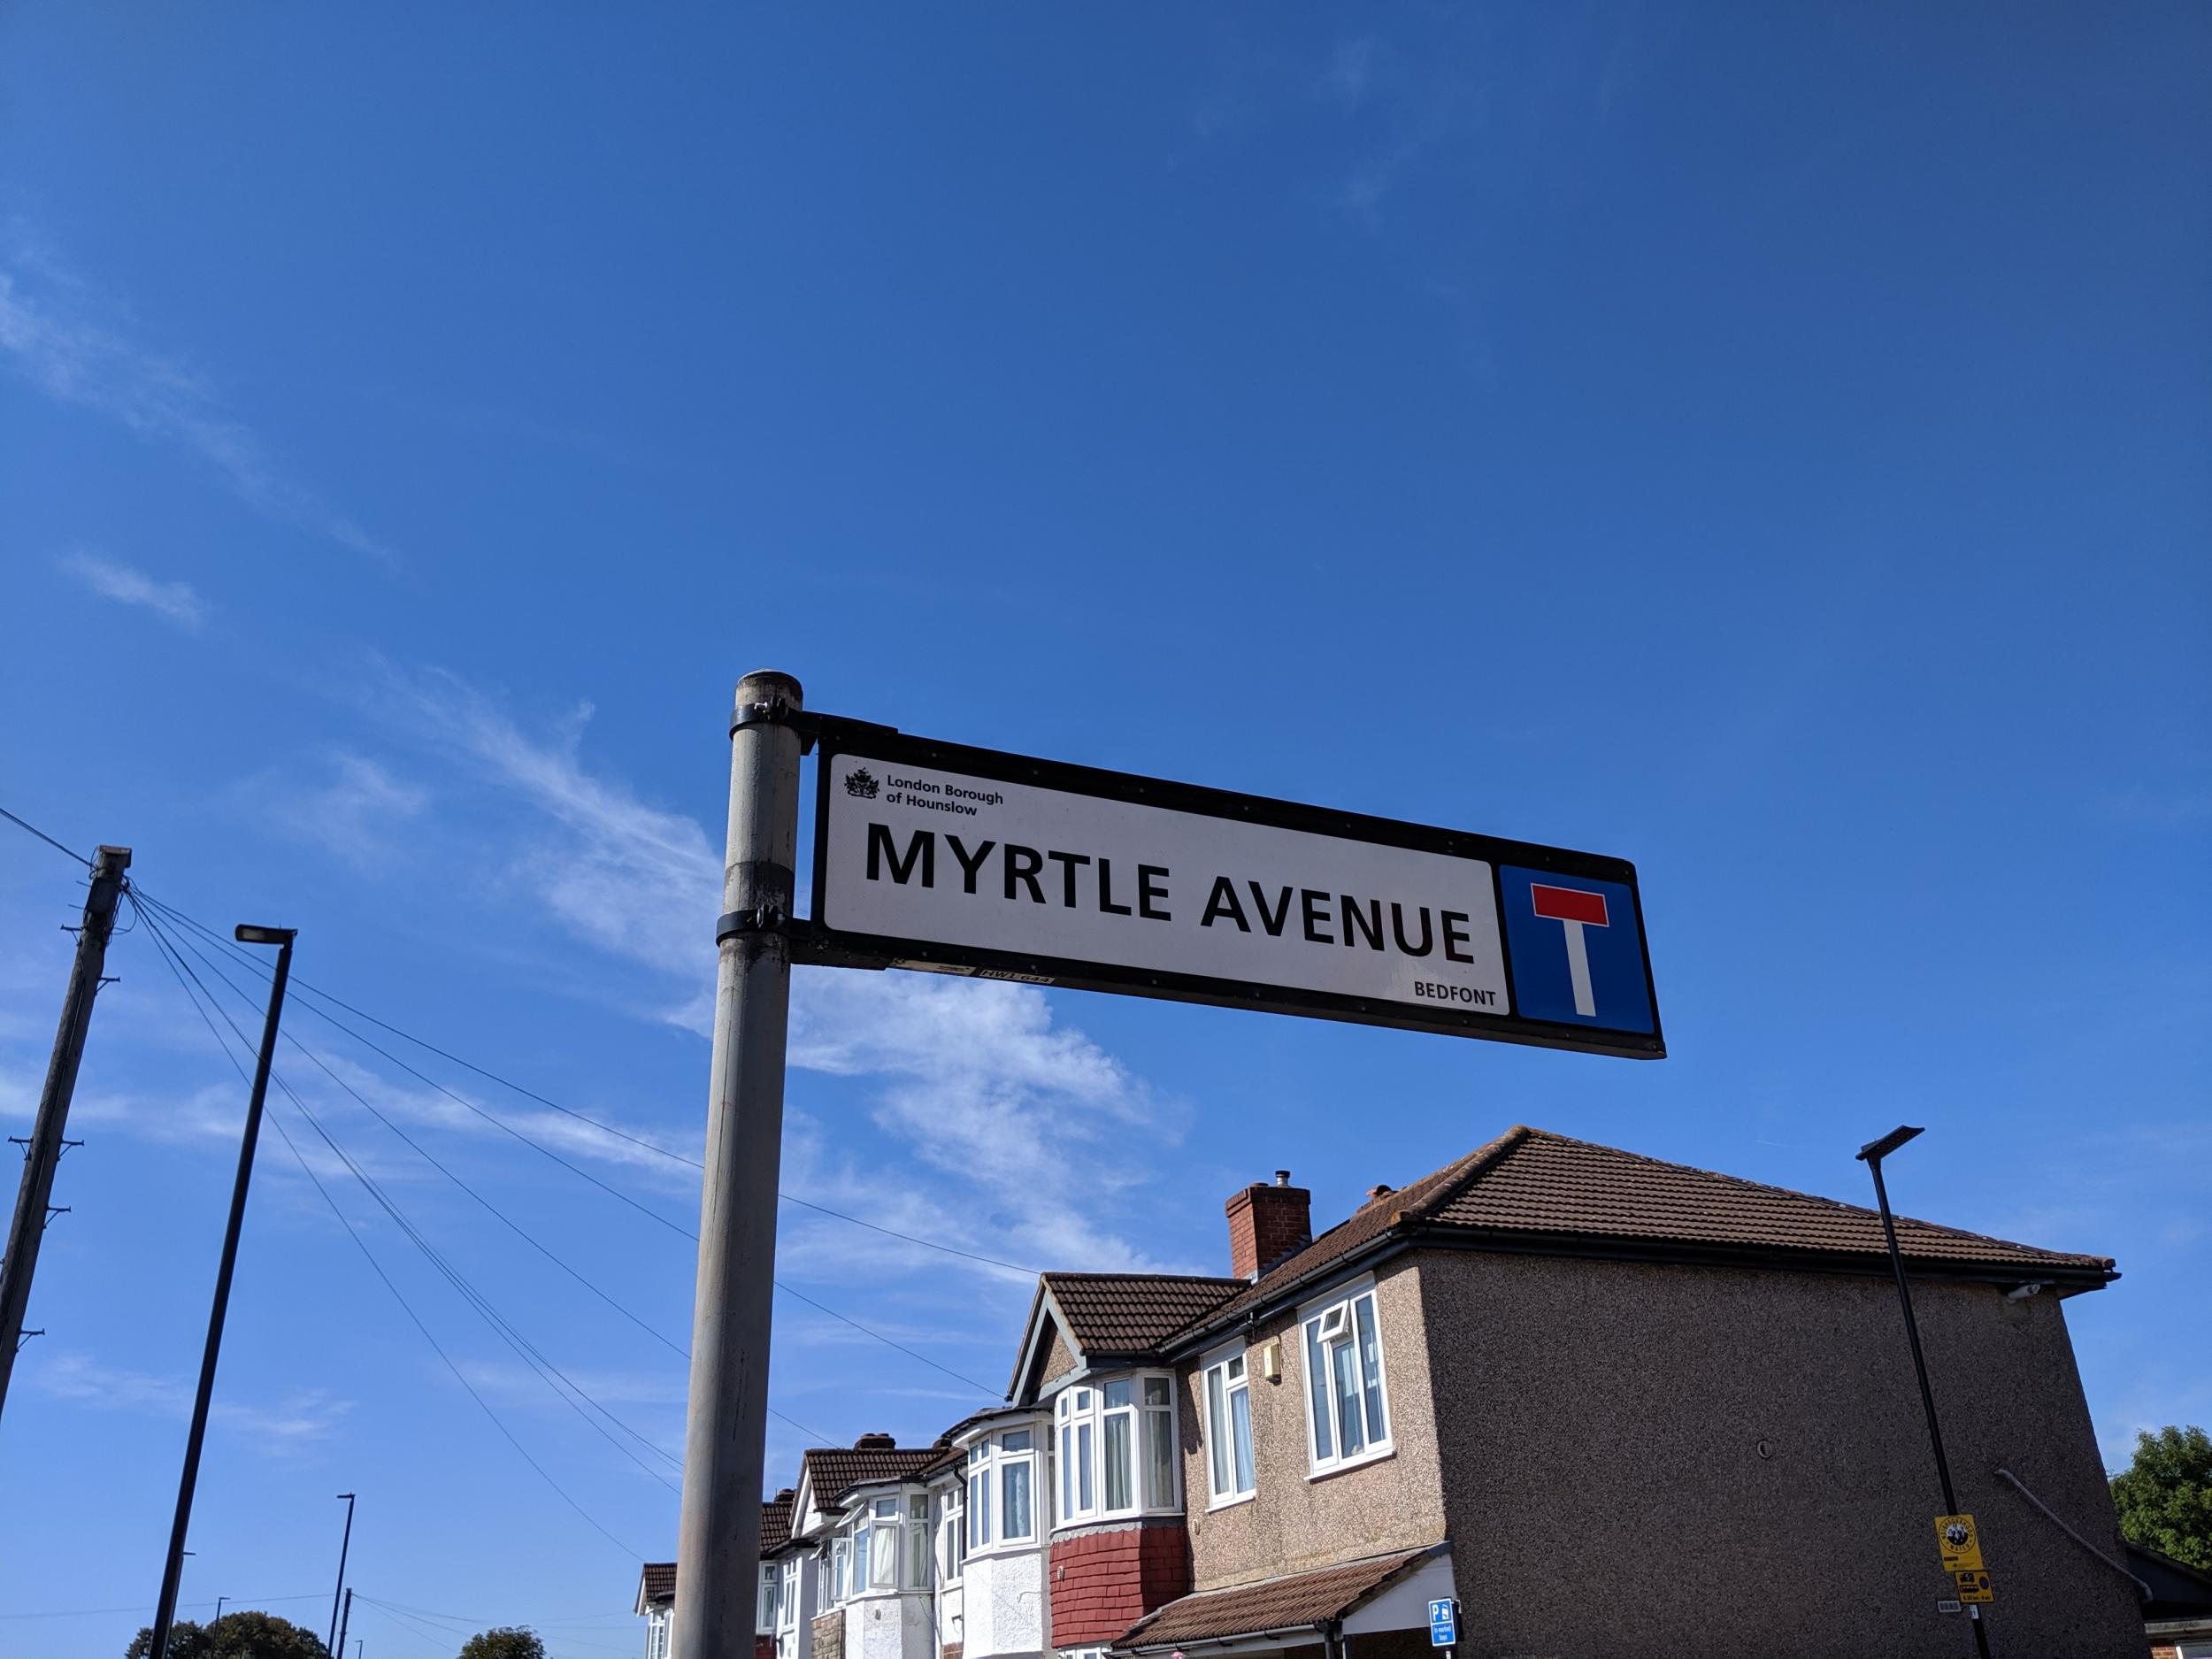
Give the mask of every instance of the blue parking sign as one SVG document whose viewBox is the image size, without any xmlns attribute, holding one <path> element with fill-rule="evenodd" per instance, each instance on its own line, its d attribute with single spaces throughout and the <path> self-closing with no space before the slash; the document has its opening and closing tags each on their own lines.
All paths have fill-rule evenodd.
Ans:
<svg viewBox="0 0 2212 1659">
<path fill-rule="evenodd" d="M 1432 1647 L 1448 1647 L 1456 1644 L 1456 1602 L 1450 1599 L 1431 1600 L 1428 1604 Z"/>
</svg>

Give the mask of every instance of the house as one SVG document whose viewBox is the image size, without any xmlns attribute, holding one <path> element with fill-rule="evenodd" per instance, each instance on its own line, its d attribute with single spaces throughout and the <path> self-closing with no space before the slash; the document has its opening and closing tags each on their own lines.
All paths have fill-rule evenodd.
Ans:
<svg viewBox="0 0 2212 1659">
<path fill-rule="evenodd" d="M 2125 1568 L 2139 1580 L 2143 1599 L 2141 1609 L 2153 1659 L 2212 1659 L 2212 1573 L 2206 1573 L 2152 1548 L 2129 1542 L 2125 1550 Z"/>
<path fill-rule="evenodd" d="M 1878 1216 L 1856 1207 L 1520 1127 L 1400 1190 L 1377 1186 L 1352 1217 L 1316 1235 L 1308 1194 L 1282 1171 L 1228 1200 L 1228 1275 L 1044 1273 L 1018 1345 L 1007 1404 L 956 1424 L 930 1448 L 900 1450 L 885 1435 L 805 1455 L 778 1567 L 795 1598 L 773 1659 L 1409 1659 L 1428 1648 L 1426 1603 L 1456 1597 L 1461 1654 L 1957 1654 L 1962 1640 L 1933 1544 L 1938 1487 Z M 2049 1251 L 1901 1217 L 1897 1224 L 1962 1505 L 1978 1514 L 1999 1599 L 1987 1611 L 1993 1646 L 2141 1659 L 2145 1632 L 2076 1373 L 2062 1302 L 2117 1277 L 2108 1258 Z"/>
</svg>

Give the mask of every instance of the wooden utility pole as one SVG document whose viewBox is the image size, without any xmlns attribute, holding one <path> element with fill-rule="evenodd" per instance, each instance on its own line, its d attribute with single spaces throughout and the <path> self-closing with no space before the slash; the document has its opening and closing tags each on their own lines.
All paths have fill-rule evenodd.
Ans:
<svg viewBox="0 0 2212 1659">
<path fill-rule="evenodd" d="M 132 855 L 127 848 L 103 846 L 97 849 L 59 1025 L 33 1130 L 27 1145 L 25 1168 L 0 1269 L 0 1412 L 4 1410 L 14 1359 L 24 1340 L 29 1293 L 46 1223 L 56 1168 L 64 1148 L 66 1120 L 123 884 Z"/>
</svg>

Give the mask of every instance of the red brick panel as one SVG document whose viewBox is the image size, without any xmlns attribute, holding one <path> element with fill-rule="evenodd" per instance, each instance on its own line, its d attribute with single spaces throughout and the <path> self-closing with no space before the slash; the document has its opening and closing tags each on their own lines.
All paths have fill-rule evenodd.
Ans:
<svg viewBox="0 0 2212 1659">
<path fill-rule="evenodd" d="M 1233 1275 L 1249 1281 L 1311 1243 L 1310 1190 L 1256 1184 L 1232 1196 L 1225 1206 L 1229 1225 Z"/>
<path fill-rule="evenodd" d="M 1187 1532 L 1179 1525 L 1132 1527 L 1054 1540 L 1049 1555 L 1052 1645 L 1059 1649 L 1109 1643 L 1146 1614 L 1189 1592 L 1191 1578 Z"/>
</svg>

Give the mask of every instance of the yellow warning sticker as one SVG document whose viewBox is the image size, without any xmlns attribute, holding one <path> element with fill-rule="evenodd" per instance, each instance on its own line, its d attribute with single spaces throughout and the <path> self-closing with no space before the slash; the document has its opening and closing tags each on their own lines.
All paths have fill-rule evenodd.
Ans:
<svg viewBox="0 0 2212 1659">
<path fill-rule="evenodd" d="M 1975 1521 L 1970 1514 L 1936 1516 L 1935 1525 L 1943 1569 L 1953 1573 L 1979 1571 L 1985 1566 Z"/>
<path fill-rule="evenodd" d="M 1994 1600 L 1993 1588 L 1990 1575 L 1985 1570 L 1977 1569 L 1955 1571 L 1953 1575 L 1956 1587 L 1957 1600 L 1962 1602 L 1990 1603 Z"/>
</svg>

